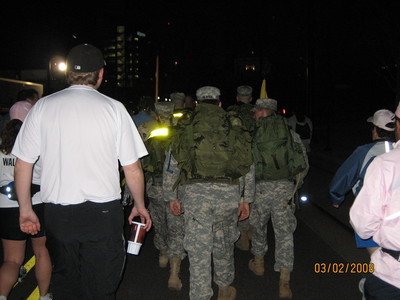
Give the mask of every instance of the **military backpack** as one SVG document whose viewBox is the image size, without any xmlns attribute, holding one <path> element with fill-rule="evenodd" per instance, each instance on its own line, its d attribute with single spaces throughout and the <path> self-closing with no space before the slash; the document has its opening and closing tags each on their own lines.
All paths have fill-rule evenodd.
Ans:
<svg viewBox="0 0 400 300">
<path fill-rule="evenodd" d="M 219 182 L 232 184 L 237 183 L 237 179 L 248 172 L 252 163 L 251 142 L 250 134 L 245 130 L 242 122 L 235 112 L 226 112 L 218 106 L 213 104 L 203 103 L 197 107 L 188 119 L 182 120 L 181 125 L 176 130 L 171 149 L 173 155 L 176 160 L 181 171 L 177 184 L 181 184 L 197 182 Z"/>
<path fill-rule="evenodd" d="M 142 164 L 144 171 L 149 173 L 153 175 L 162 175 L 164 162 L 166 157 L 166 152 L 168 149 L 170 144 L 170 140 L 172 133 L 172 127 L 162 126 L 160 126 L 152 130 L 149 135 L 146 139 L 144 143 L 149 154 L 142 159 Z"/>
<path fill-rule="evenodd" d="M 291 179 L 307 168 L 307 163 L 305 159 L 301 142 L 294 141 L 286 119 L 280 115 L 274 114 L 270 116 L 261 118 L 257 121 L 253 137 L 253 154 L 256 172 L 256 181 L 264 181 L 286 179 Z"/>
<path fill-rule="evenodd" d="M 227 109 L 228 113 L 230 111 L 238 112 L 237 113 L 242 120 L 244 125 L 247 130 L 251 132 L 254 130 L 255 124 L 254 113 L 252 110 L 254 106 L 250 104 L 244 103 L 240 104 L 230 105 Z"/>
</svg>

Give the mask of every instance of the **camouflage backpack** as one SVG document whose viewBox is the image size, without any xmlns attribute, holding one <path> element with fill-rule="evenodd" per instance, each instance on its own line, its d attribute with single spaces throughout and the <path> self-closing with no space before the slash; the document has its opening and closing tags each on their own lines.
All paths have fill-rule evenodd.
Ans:
<svg viewBox="0 0 400 300">
<path fill-rule="evenodd" d="M 254 130 L 255 126 L 254 112 L 252 110 L 254 106 L 251 104 L 244 103 L 242 104 L 236 104 L 228 107 L 227 109 L 228 113 L 230 111 L 238 112 L 237 113 L 242 120 L 244 125 L 247 130 L 251 132 Z"/>
<path fill-rule="evenodd" d="M 144 143 L 149 154 L 142 159 L 142 165 L 145 172 L 150 173 L 154 175 L 161 175 L 163 171 L 163 166 L 168 148 L 169 148 L 171 135 L 172 135 L 172 127 L 163 126 L 159 123 L 159 127 L 153 127 L 146 138 Z"/>
<path fill-rule="evenodd" d="M 238 178 L 246 174 L 249 170 L 252 163 L 251 142 L 250 134 L 243 127 L 242 122 L 235 112 L 228 113 L 216 105 L 204 103 L 197 107 L 188 119 L 182 121 L 180 126 L 176 128 L 176 133 L 171 148 L 172 153 L 174 157 L 178 162 L 178 166 L 181 170 L 180 177 L 175 185 L 192 182 L 211 182 L 236 183 Z"/>
<path fill-rule="evenodd" d="M 294 141 L 286 119 L 280 115 L 275 114 L 268 117 L 261 118 L 256 122 L 256 126 L 253 137 L 253 154 L 256 172 L 256 181 L 272 180 L 287 179 L 291 179 L 298 174 L 307 168 L 307 163 L 305 159 L 301 142 Z"/>
</svg>

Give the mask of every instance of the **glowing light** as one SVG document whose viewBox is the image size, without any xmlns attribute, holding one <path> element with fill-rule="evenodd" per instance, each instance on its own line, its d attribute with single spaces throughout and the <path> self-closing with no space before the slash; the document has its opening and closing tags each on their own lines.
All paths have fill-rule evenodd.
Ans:
<svg viewBox="0 0 400 300">
<path fill-rule="evenodd" d="M 61 62 L 58 64 L 58 69 L 61 71 L 65 71 L 67 67 L 66 64 L 67 63 Z"/>
<path fill-rule="evenodd" d="M 158 136 L 168 136 L 168 128 L 158 128 L 160 129 L 156 129 L 152 131 L 148 139 Z"/>
<path fill-rule="evenodd" d="M 174 113 L 173 116 L 175 118 L 179 118 L 183 116 L 183 113 L 179 113 L 181 112 L 177 113 Z"/>
<path fill-rule="evenodd" d="M 300 198 L 301 201 L 304 202 L 308 201 L 308 197 L 306 195 L 302 195 Z"/>
</svg>

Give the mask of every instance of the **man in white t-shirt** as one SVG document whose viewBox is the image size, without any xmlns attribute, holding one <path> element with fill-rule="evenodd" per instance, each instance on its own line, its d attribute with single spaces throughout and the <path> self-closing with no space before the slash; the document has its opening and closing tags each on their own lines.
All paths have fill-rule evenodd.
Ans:
<svg viewBox="0 0 400 300">
<path fill-rule="evenodd" d="M 132 192 L 135 204 L 128 218 L 130 224 L 135 216 L 140 216 L 147 232 L 151 227 L 152 222 L 144 202 L 144 177 L 139 158 L 147 155 L 147 151 L 133 122 L 123 104 L 98 92 L 98 88 L 102 82 L 105 62 L 100 50 L 90 44 L 81 44 L 71 49 L 67 57 L 67 81 L 70 87 L 43 98 L 33 106 L 22 127 L 12 152 L 17 158 L 15 169 L 15 183 L 20 206 L 20 230 L 34 235 L 40 228 L 40 224 L 32 209 L 30 193 L 32 166 L 40 155 L 42 163 L 41 192 L 42 200 L 45 204 L 45 220 L 48 245 L 53 264 L 52 291 L 55 299 L 114 299 L 125 261 L 123 208 L 120 201 L 121 195 L 118 162 L 122 165 L 128 186 Z"/>
</svg>

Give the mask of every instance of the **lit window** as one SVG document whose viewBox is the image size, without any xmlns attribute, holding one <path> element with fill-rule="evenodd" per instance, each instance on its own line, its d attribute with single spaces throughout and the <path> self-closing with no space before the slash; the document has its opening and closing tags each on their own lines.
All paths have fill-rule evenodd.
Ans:
<svg viewBox="0 0 400 300">
<path fill-rule="evenodd" d="M 246 65 L 245 68 L 246 71 L 255 71 L 256 67 L 255 69 L 255 65 Z"/>
</svg>

